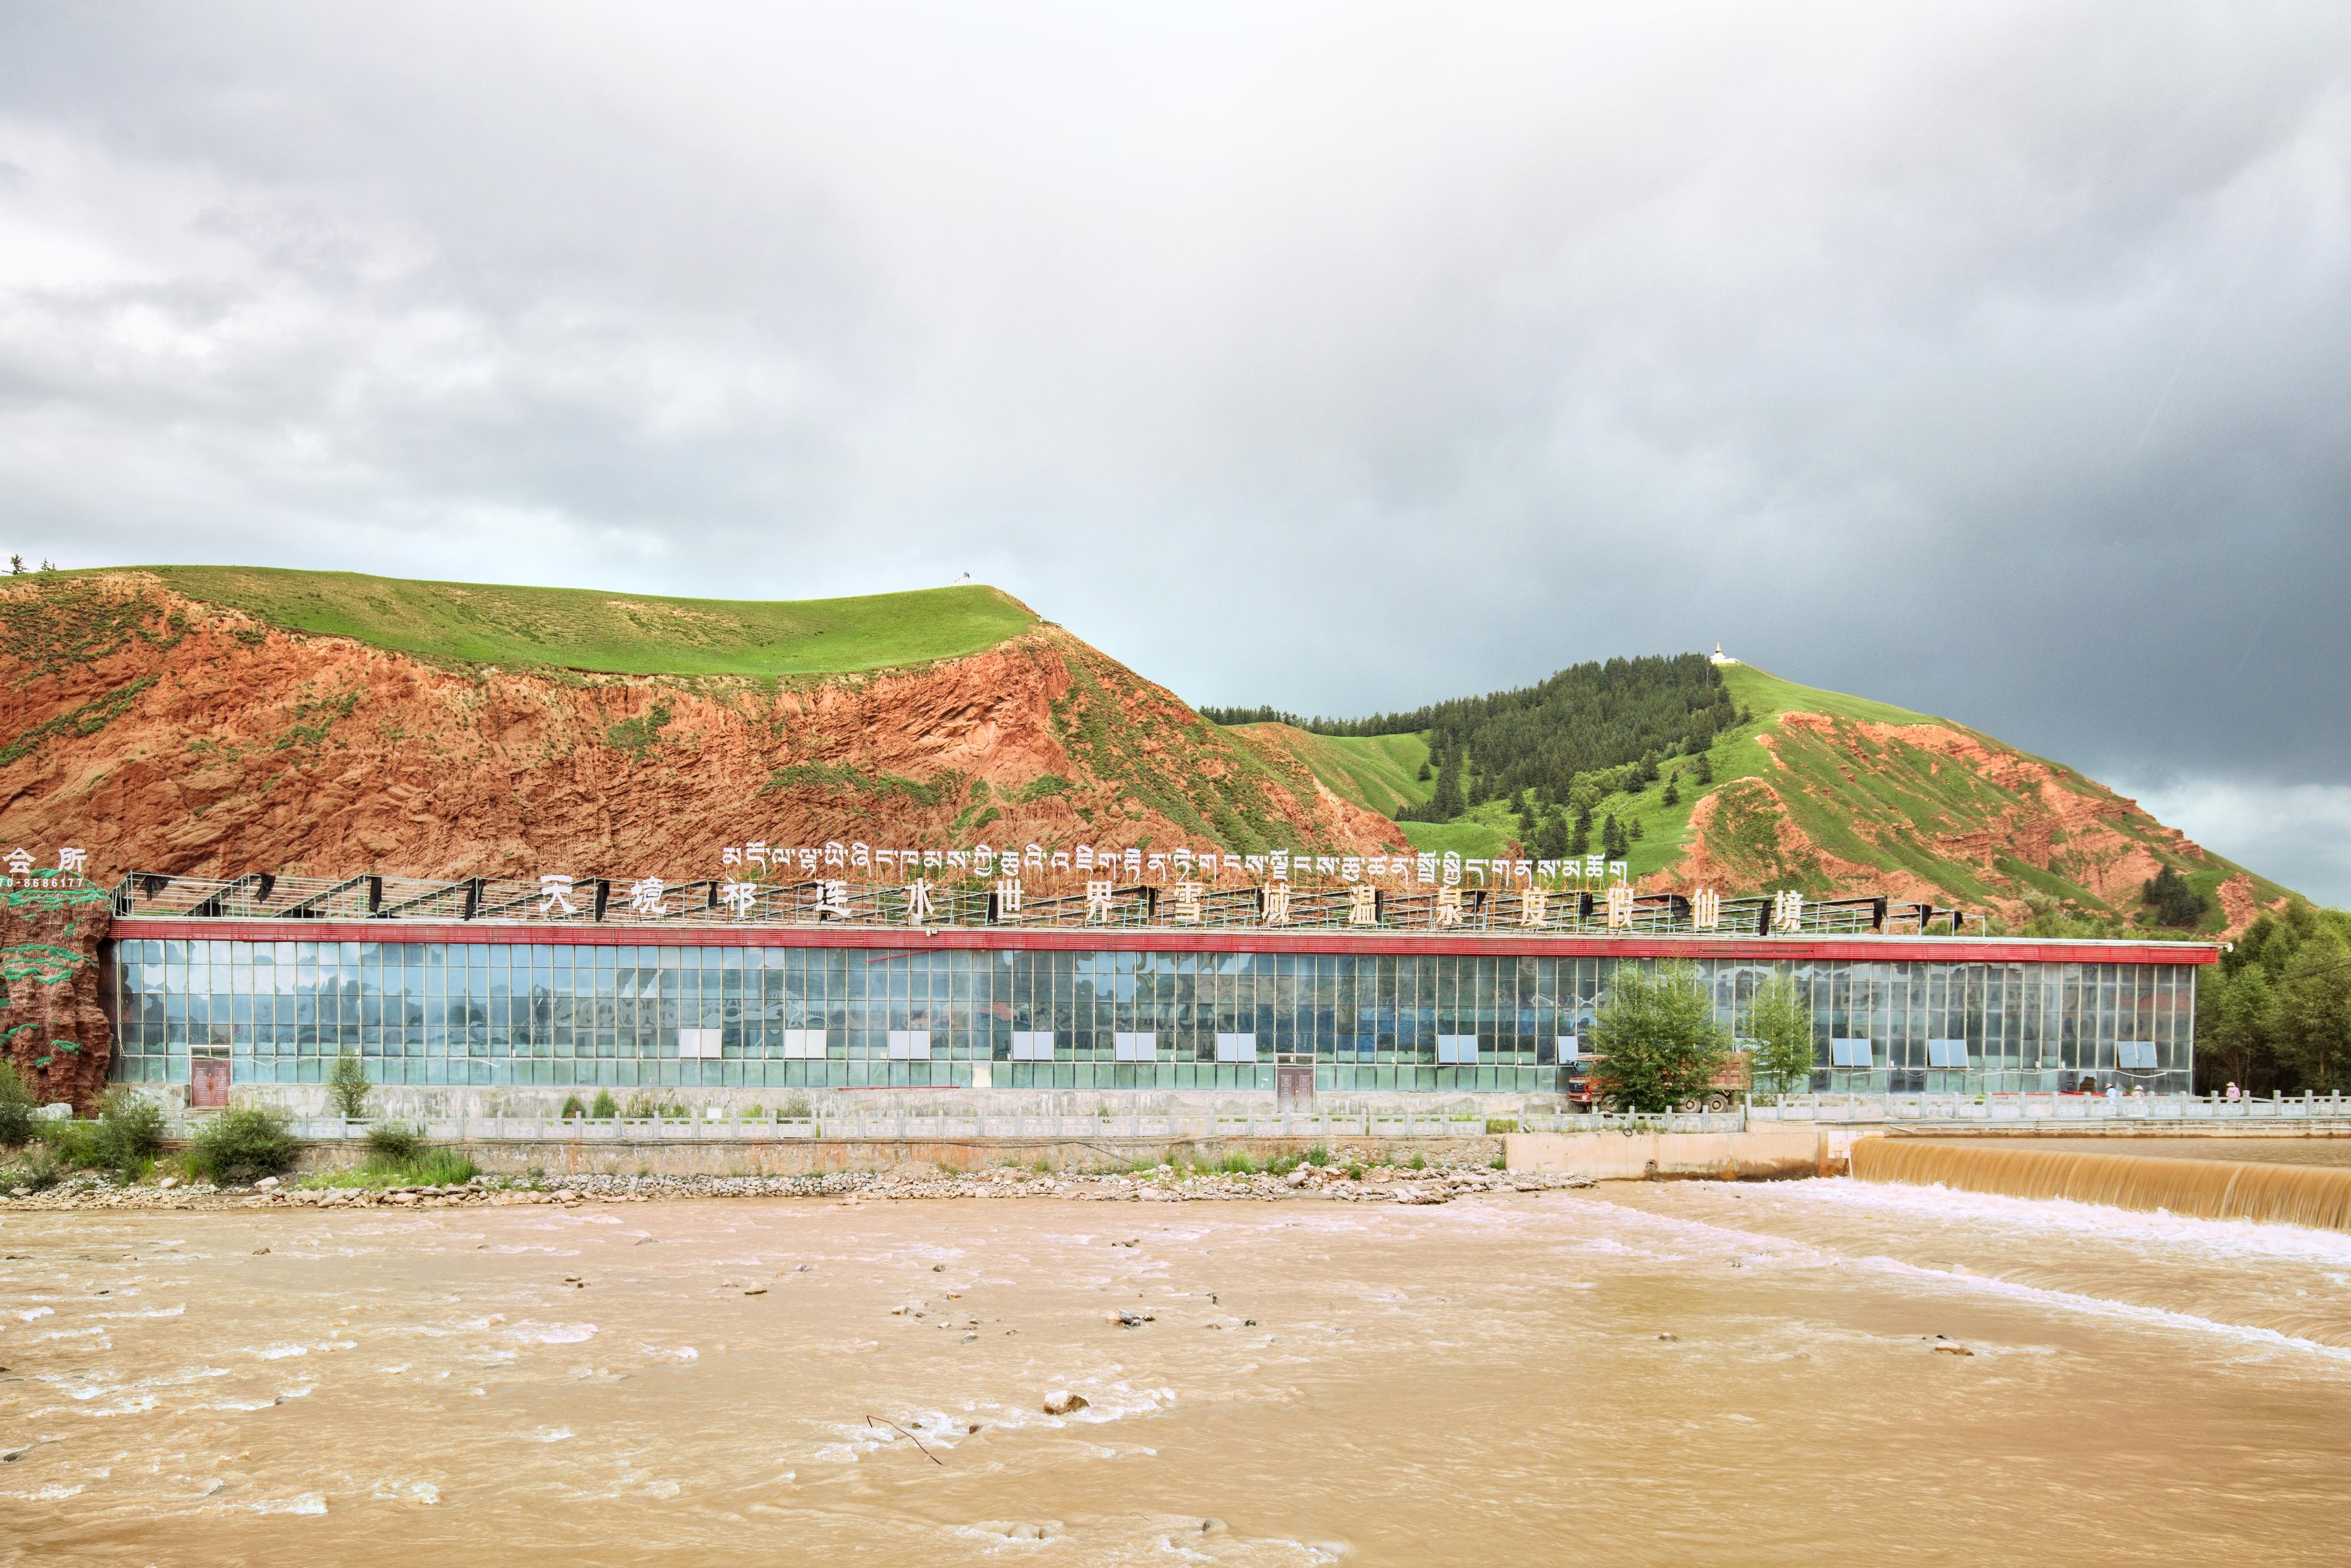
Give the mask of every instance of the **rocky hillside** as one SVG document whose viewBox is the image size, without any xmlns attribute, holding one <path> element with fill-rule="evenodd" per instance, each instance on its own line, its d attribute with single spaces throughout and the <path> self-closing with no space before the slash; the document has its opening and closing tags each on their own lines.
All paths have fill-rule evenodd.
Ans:
<svg viewBox="0 0 2351 1568">
<path fill-rule="evenodd" d="M 2038 916 L 2137 925 L 2155 920 L 2142 895 L 2148 880 L 2168 868 L 2207 905 L 2193 929 L 2234 933 L 2294 894 L 2205 849 L 2117 793 L 2065 765 L 2031 755 L 1960 724 L 1797 685 L 1742 665 L 1725 672 L 1732 691 L 1756 721 L 1719 746 L 1718 785 L 1696 795 L 1662 875 L 1676 885 L 1801 886 L 1823 892 L 1881 887 L 1893 894 L 1982 911 L 2021 926 Z"/>
<path fill-rule="evenodd" d="M 1026 843 L 1357 849 L 1402 846 L 1395 824 L 1332 793 L 1295 759 L 1210 726 L 1179 700 L 991 589 L 750 606 L 216 568 L 37 574 L 0 588 L 0 841 L 41 850 L 78 844 L 101 884 L 131 869 L 220 876 L 256 870 L 327 874 L 713 874 L 722 844 L 862 839 L 879 844 Z"/>
<path fill-rule="evenodd" d="M 1593 824 L 1591 849 L 1608 817 L 1636 829 L 1624 857 L 1644 887 L 1687 892 L 1704 885 L 1738 894 L 1795 887 L 1814 895 L 1877 893 L 1985 914 L 2006 926 L 2121 931 L 2154 922 L 2142 890 L 2163 869 L 2176 873 L 2204 911 L 2174 932 L 2234 933 L 2295 894 L 2208 851 L 2095 780 L 1956 722 L 1786 681 L 1748 665 L 1725 665 L 1721 676 L 1740 716 L 1702 752 L 1664 756 L 1655 779 L 1635 782 L 1617 768 L 1580 779 Z M 1394 766 L 1412 758 L 1395 737 L 1312 736 L 1285 725 L 1246 726 L 1259 747 L 1287 749 L 1338 793 L 1386 810 L 1401 797 L 1426 800 L 1429 786 Z M 1472 806 L 1449 822 L 1402 824 L 1416 844 L 1474 854 L 1533 852 L 1520 801 L 1503 798 Z"/>
</svg>

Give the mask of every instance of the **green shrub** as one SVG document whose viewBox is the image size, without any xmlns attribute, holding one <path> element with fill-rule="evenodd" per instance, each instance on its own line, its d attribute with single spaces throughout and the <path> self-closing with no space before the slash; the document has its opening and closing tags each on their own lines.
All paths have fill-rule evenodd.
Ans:
<svg viewBox="0 0 2351 1568">
<path fill-rule="evenodd" d="M 1318 1143 L 1308 1149 L 1303 1156 L 1304 1162 L 1319 1166 L 1329 1166 L 1332 1163 L 1330 1153 L 1326 1146 Z"/>
<path fill-rule="evenodd" d="M 39 1120 L 35 1126 L 35 1141 L 47 1148 L 61 1166 L 68 1168 L 90 1168 L 99 1164 L 97 1146 L 98 1127 L 94 1121 Z"/>
<path fill-rule="evenodd" d="M 1225 1155 L 1218 1167 L 1227 1174 L 1244 1176 L 1257 1174 L 1260 1167 L 1246 1152 L 1236 1151 Z"/>
<path fill-rule="evenodd" d="M 188 1159 L 192 1172 L 218 1183 L 246 1182 L 280 1174 L 292 1166 L 300 1145 L 290 1131 L 290 1113 L 277 1106 L 238 1106 L 220 1112 L 203 1125 L 193 1141 Z"/>
<path fill-rule="evenodd" d="M 616 1101 L 607 1089 L 600 1088 L 590 1106 L 589 1114 L 592 1119 L 611 1120 L 617 1116 L 619 1108 Z"/>
<path fill-rule="evenodd" d="M 778 1112 L 779 1118 L 793 1120 L 808 1120 L 812 1118 L 812 1108 L 805 1094 L 794 1093 L 788 1098 Z"/>
<path fill-rule="evenodd" d="M 1265 1173 L 1271 1176 L 1287 1176 L 1301 1163 L 1299 1155 L 1288 1154 L 1282 1154 L 1269 1158 L 1264 1165 Z"/>
<path fill-rule="evenodd" d="M 560 1107 L 559 1115 L 560 1119 L 567 1120 L 582 1118 L 586 1113 L 586 1105 L 575 1092 L 567 1097 Z"/>
<path fill-rule="evenodd" d="M 328 1101 L 343 1120 L 351 1121 L 363 1119 L 366 1113 L 366 1103 L 371 1090 L 363 1064 L 356 1053 L 345 1050 L 337 1056 L 326 1082 Z"/>
<path fill-rule="evenodd" d="M 1519 1122 L 1515 1119 L 1495 1118 L 1488 1118 L 1485 1122 L 1485 1132 L 1489 1135 L 1515 1134 L 1520 1130 Z"/>
<path fill-rule="evenodd" d="M 93 1164 L 110 1171 L 126 1181 L 138 1179 L 151 1165 L 162 1147 L 165 1119 L 162 1106 L 126 1088 L 115 1088 L 104 1096 L 89 1143 Z"/>
<path fill-rule="evenodd" d="M 12 1063 L 0 1061 L 0 1146 L 17 1147 L 29 1143 L 34 1135 L 34 1098 L 31 1091 Z"/>
<path fill-rule="evenodd" d="M 1409 1168 L 1415 1171 L 1422 1171 L 1427 1167 L 1427 1162 L 1424 1153 L 1416 1150 L 1408 1163 Z"/>
<path fill-rule="evenodd" d="M 371 1127 L 366 1138 L 371 1166 L 379 1163 L 397 1165 L 415 1160 L 423 1145 L 421 1137 L 416 1128 L 386 1122 Z"/>
<path fill-rule="evenodd" d="M 18 1162 L 0 1173 L 0 1188 L 36 1192 L 47 1190 L 60 1180 L 68 1168 L 47 1144 L 36 1142 L 25 1150 Z"/>
</svg>

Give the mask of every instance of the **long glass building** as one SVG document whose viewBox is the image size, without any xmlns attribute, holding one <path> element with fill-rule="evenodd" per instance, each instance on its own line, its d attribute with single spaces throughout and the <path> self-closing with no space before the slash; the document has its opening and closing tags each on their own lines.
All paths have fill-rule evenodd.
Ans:
<svg viewBox="0 0 2351 1568">
<path fill-rule="evenodd" d="M 113 1076 L 128 1082 L 188 1084 L 193 1061 L 222 1063 L 235 1084 L 319 1082 L 337 1053 L 355 1051 L 383 1084 L 643 1088 L 935 1087 L 1270 1090 L 1277 1063 L 1312 1064 L 1319 1090 L 1573 1092 L 1595 1009 L 1619 965 L 1687 957 L 1700 967 L 1723 1024 L 1743 1036 L 1751 998 L 1772 974 L 1792 974 L 1811 1000 L 1820 1040 L 1816 1089 L 1874 1092 L 2189 1088 L 2196 968 L 2215 956 L 2208 945 L 1882 935 L 1726 937 L 1668 934 L 1552 935 L 1026 929 L 471 925 L 172 917 L 117 919 L 106 953 L 103 992 L 116 1029 Z"/>
</svg>

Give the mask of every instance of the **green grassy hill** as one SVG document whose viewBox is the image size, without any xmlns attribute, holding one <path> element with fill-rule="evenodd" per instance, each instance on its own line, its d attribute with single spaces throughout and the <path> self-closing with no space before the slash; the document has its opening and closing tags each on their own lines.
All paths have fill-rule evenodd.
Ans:
<svg viewBox="0 0 2351 1568">
<path fill-rule="evenodd" d="M 1300 760 L 1336 794 L 1384 815 L 1393 816 L 1397 806 L 1425 802 L 1433 791 L 1433 782 L 1416 777 L 1430 757 L 1425 736 L 1334 737 L 1312 733 L 1286 724 L 1259 723 L 1229 727 L 1262 747 L 1277 748 Z"/>
<path fill-rule="evenodd" d="M 1854 891 L 1855 873 L 1830 871 L 1838 862 L 1862 867 L 1873 883 L 1928 887 L 1938 900 L 1970 908 L 2017 910 L 2035 899 L 2061 918 L 2120 928 L 2143 919 L 2135 883 L 2101 869 L 2139 850 L 2175 870 L 2210 904 L 2202 929 L 2216 933 L 2228 925 L 2219 888 L 2242 875 L 2261 904 L 2297 895 L 2217 855 L 2186 853 L 2165 826 L 2072 768 L 2026 754 L 1953 721 L 1872 700 L 1802 685 L 1750 665 L 1722 665 L 1722 681 L 1744 719 L 1722 729 L 1707 751 L 1712 783 L 1698 783 L 1694 756 L 1667 756 L 1656 781 L 1604 794 L 1593 814 L 1641 827 L 1625 858 L 1635 879 L 1657 879 L 1703 852 L 1715 876 L 1761 888 L 1797 887 L 1815 895 Z M 1376 763 L 1426 756 L 1427 736 L 1348 737 L 1311 735 L 1282 726 L 1254 726 L 1273 732 L 1337 794 L 1389 815 L 1399 800 L 1426 800 L 1431 786 L 1413 780 L 1409 796 Z M 1482 857 L 1499 853 L 1522 836 L 1517 806 L 1507 798 L 1477 804 L 1447 822 L 1401 824 L 1416 847 Z M 2044 864 L 2002 841 L 2011 829 L 2053 820 L 2041 783 L 2001 784 L 2003 772 L 2025 775 L 2095 810 L 2092 829 L 2053 828 Z M 1702 844 L 1691 825 L 1703 800 L 1715 799 Z M 1989 857 L 1953 849 L 1971 837 L 1995 841 Z M 1921 727 L 1908 739 L 1863 727 Z M 1820 715 L 1828 724 L 1784 721 L 1788 714 Z M 1612 780 L 1631 771 L 1614 768 L 1591 777 Z"/>
<path fill-rule="evenodd" d="M 628 674 L 784 676 L 841 673 L 923 663 L 977 652 L 1026 631 L 1038 618 L 1017 600 L 989 586 L 971 585 L 826 600 L 756 601 L 685 599 L 589 590 L 407 580 L 350 573 L 235 567 L 162 566 L 121 569 L 149 572 L 188 598 L 234 608 L 282 629 L 352 638 L 379 647 L 434 659 L 518 668 L 539 666 Z"/>
</svg>

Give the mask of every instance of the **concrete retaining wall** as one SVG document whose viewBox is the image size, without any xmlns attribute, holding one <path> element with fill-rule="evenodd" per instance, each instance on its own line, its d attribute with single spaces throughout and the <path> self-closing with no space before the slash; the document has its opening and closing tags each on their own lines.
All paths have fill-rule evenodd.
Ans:
<svg viewBox="0 0 2351 1568">
<path fill-rule="evenodd" d="M 1131 1169 L 1138 1161 L 1215 1165 L 1236 1152 L 1260 1162 L 1278 1155 L 1300 1155 L 1320 1142 L 1339 1163 L 1407 1165 L 1416 1153 L 1432 1166 L 1490 1166 L 1502 1148 L 1503 1138 L 1346 1139 L 948 1139 L 747 1138 L 684 1140 L 471 1139 L 455 1145 L 487 1175 L 805 1176 L 856 1171 L 888 1171 L 908 1165 L 975 1172 L 1009 1164 L 1077 1173 Z M 305 1145 L 297 1169 L 305 1173 L 349 1167 L 365 1160 L 365 1143 L 314 1141 Z"/>
<path fill-rule="evenodd" d="M 1812 1128 L 1716 1134 L 1672 1133 L 1515 1134 L 1502 1138 L 1509 1170 L 1577 1175 L 1602 1180 L 1668 1178 L 1766 1179 L 1846 1174 L 1855 1138 L 1879 1135 L 1877 1129 Z"/>
<path fill-rule="evenodd" d="M 924 1088 L 824 1089 L 668 1087 L 607 1091 L 624 1106 L 636 1100 L 686 1106 L 698 1116 L 714 1106 L 731 1117 L 747 1106 L 774 1111 L 796 1103 L 819 1119 L 846 1115 L 1043 1116 L 1271 1114 L 1276 1100 L 1271 1091 L 1218 1090 L 1016 1089 Z M 367 1113 L 371 1119 L 409 1122 L 542 1116 L 555 1120 L 568 1099 L 593 1102 L 596 1088 L 379 1086 L 370 1092 Z M 1568 1106 L 1559 1096 L 1519 1092 L 1460 1093 L 1420 1091 L 1347 1092 L 1321 1093 L 1316 1109 L 1327 1114 L 1401 1113 L 1509 1118 L 1562 1112 Z M 323 1084 L 235 1083 L 232 1097 L 239 1104 L 277 1105 L 303 1117 L 332 1115 Z M 178 1115 L 187 1110 L 187 1085 L 142 1083 L 131 1086 Z"/>
</svg>

